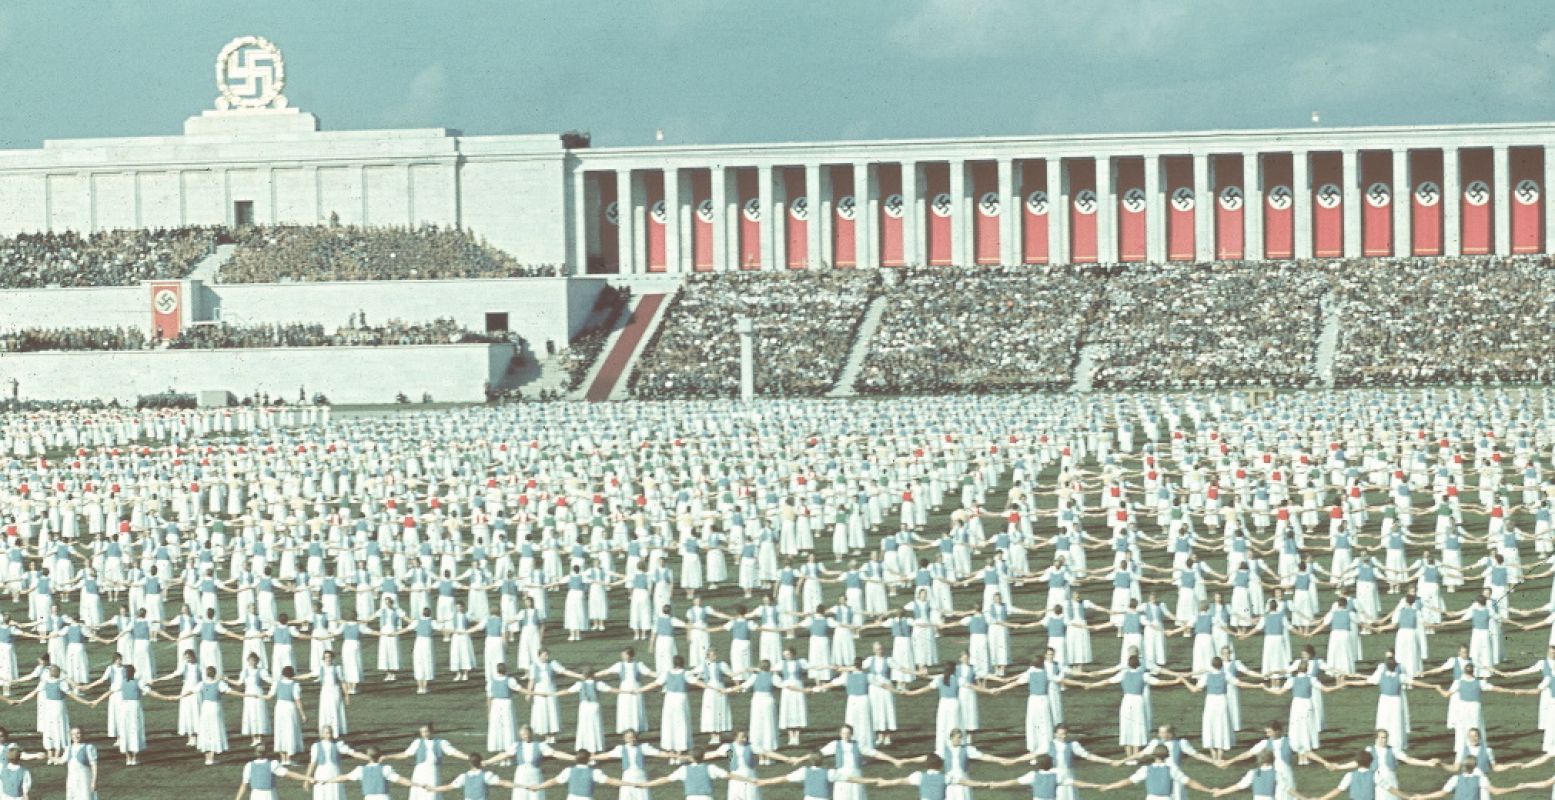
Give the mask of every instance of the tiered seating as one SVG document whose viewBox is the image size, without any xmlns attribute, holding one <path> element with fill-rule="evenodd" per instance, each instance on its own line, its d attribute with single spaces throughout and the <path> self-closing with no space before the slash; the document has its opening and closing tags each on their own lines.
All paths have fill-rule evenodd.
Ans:
<svg viewBox="0 0 1555 800">
<path fill-rule="evenodd" d="M 410 228 L 368 227 L 332 225 L 306 226 L 283 225 L 244 228 L 234 233 L 239 247 L 218 274 L 224 283 L 264 283 L 284 281 L 330 281 L 499 278 L 550 276 L 558 273 L 554 265 L 522 265 L 506 253 L 460 229 L 425 226 Z"/>
<path fill-rule="evenodd" d="M 175 279 L 186 276 L 196 263 L 214 250 L 218 235 L 218 228 L 190 228 L 108 231 L 85 235 L 72 232 L 23 234 L 8 238 L 0 238 L 0 289 L 63 287 L 93 287 L 134 285 L 145 280 Z"/>
</svg>

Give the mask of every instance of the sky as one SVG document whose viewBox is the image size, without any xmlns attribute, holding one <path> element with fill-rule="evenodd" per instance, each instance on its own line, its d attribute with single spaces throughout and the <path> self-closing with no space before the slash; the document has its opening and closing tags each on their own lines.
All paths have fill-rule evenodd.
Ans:
<svg viewBox="0 0 1555 800">
<path fill-rule="evenodd" d="M 214 105 L 214 58 L 227 40 L 249 34 L 270 38 L 284 53 L 290 104 L 317 115 L 327 130 L 441 126 L 475 134 L 589 131 L 596 146 L 651 144 L 661 129 L 667 143 L 715 143 L 1188 130 L 1311 126 L 1314 111 L 1326 126 L 1555 120 L 1555 2 L 1464 2 L 1368 0 L 946 0 L 741 2 L 737 0 L 372 0 L 0 0 L 0 148 L 37 147 L 44 139 L 177 134 L 184 119 Z"/>
</svg>

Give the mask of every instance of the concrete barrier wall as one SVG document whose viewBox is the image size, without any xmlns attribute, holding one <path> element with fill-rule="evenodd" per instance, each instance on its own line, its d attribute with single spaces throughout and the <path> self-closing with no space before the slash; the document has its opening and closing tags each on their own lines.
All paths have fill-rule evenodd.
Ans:
<svg viewBox="0 0 1555 800">
<path fill-rule="evenodd" d="M 497 382 L 514 351 L 511 345 L 432 345 L 395 347 L 260 348 L 236 350 L 182 350 L 119 352 L 65 352 L 0 354 L 0 388 L 9 397 L 11 379 L 16 379 L 22 399 L 56 400 L 99 399 L 133 403 L 136 397 L 168 390 L 194 394 L 207 390 L 225 390 L 242 397 L 263 391 L 292 403 L 302 388 L 308 397 L 321 392 L 333 403 L 392 403 L 399 392 L 418 402 L 426 392 L 439 402 L 482 402 L 486 381 Z"/>
<path fill-rule="evenodd" d="M 150 329 L 151 320 L 150 291 L 142 286 L 122 287 L 8 290 L 0 291 L 0 326 L 22 328 L 118 327 Z"/>
</svg>

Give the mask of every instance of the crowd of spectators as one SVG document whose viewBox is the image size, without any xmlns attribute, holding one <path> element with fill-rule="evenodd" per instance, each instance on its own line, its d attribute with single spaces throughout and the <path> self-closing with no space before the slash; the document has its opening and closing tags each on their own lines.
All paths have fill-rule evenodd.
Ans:
<svg viewBox="0 0 1555 800">
<path fill-rule="evenodd" d="M 590 319 L 580 333 L 557 354 L 561 368 L 568 374 L 567 391 L 574 391 L 580 387 L 621 317 L 629 307 L 630 293 L 628 289 L 614 287 L 606 285 L 597 298 Z"/>
<path fill-rule="evenodd" d="M 214 251 L 221 229 L 204 227 L 187 227 L 170 229 L 113 230 L 84 235 L 73 232 L 28 233 L 0 239 L 0 289 L 60 288 L 134 285 L 146 281 L 184 278 L 200 260 Z"/>
<path fill-rule="evenodd" d="M 894 286 L 887 288 L 885 312 L 871 339 L 866 360 L 854 386 L 861 393 L 873 394 L 989 392 L 1066 389 L 1071 384 L 1081 331 L 1099 299 L 1102 282 L 1095 274 L 1065 268 L 1005 267 L 915 268 L 902 270 Z"/>
<path fill-rule="evenodd" d="M 20 329 L 0 332 L 0 352 L 85 351 L 118 351 L 160 349 L 227 349 L 273 347 L 368 346 L 492 343 L 521 343 L 515 333 L 485 333 L 468 330 L 450 318 L 421 323 L 390 320 L 382 326 L 368 326 L 353 314 L 351 324 L 329 331 L 324 325 L 304 323 L 237 324 L 197 324 L 184 328 L 177 337 L 165 342 L 136 328 Z"/>
<path fill-rule="evenodd" d="M 759 395 L 792 396 L 821 395 L 837 381 L 868 305 L 881 289 L 877 271 L 836 270 L 824 272 L 740 272 L 691 276 L 671 304 L 662 323 L 632 375 L 632 393 L 637 398 L 736 397 L 739 387 L 739 339 L 736 329 L 737 317 L 749 317 L 754 325 L 756 359 L 755 390 Z"/>
<path fill-rule="evenodd" d="M 1322 323 L 1322 301 L 1329 288 L 1325 270 L 1308 265 L 1238 263 L 1139 265 L 1120 270 L 1106 282 L 1103 304 L 1084 334 L 1084 345 L 1095 345 L 1092 385 L 1096 388 L 1180 389 L 1240 386 L 1307 387 L 1317 382 L 1315 350 Z"/>
<path fill-rule="evenodd" d="M 224 283 L 320 282 L 327 281 L 505 278 L 552 276 L 559 274 L 555 265 L 525 265 L 463 229 L 427 225 L 415 227 L 366 227 L 332 224 L 324 225 L 288 225 L 244 227 L 233 234 L 238 246 L 230 259 L 219 269 L 218 280 Z"/>
<path fill-rule="evenodd" d="M 1342 321 L 1334 368 L 1336 386 L 1374 386 L 1547 381 L 1555 376 L 1555 273 L 1548 255 L 1506 257 L 1418 258 L 1342 263 L 1332 272 Z"/>
<path fill-rule="evenodd" d="M 144 349 L 149 346 L 150 341 L 144 329 L 120 327 L 89 327 L 81 328 L 45 329 L 35 328 L 0 331 L 0 352 L 83 351 L 115 351 Z"/>
</svg>

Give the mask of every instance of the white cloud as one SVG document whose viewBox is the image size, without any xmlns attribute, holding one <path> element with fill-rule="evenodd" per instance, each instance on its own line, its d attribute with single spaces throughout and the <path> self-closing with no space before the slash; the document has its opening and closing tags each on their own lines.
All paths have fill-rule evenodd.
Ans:
<svg viewBox="0 0 1555 800">
<path fill-rule="evenodd" d="M 442 118 L 446 105 L 446 97 L 449 87 L 447 71 L 441 64 L 432 64 L 419 71 L 408 84 L 402 102 L 392 108 L 386 121 L 391 124 L 427 125 L 432 124 L 444 124 Z"/>
</svg>

